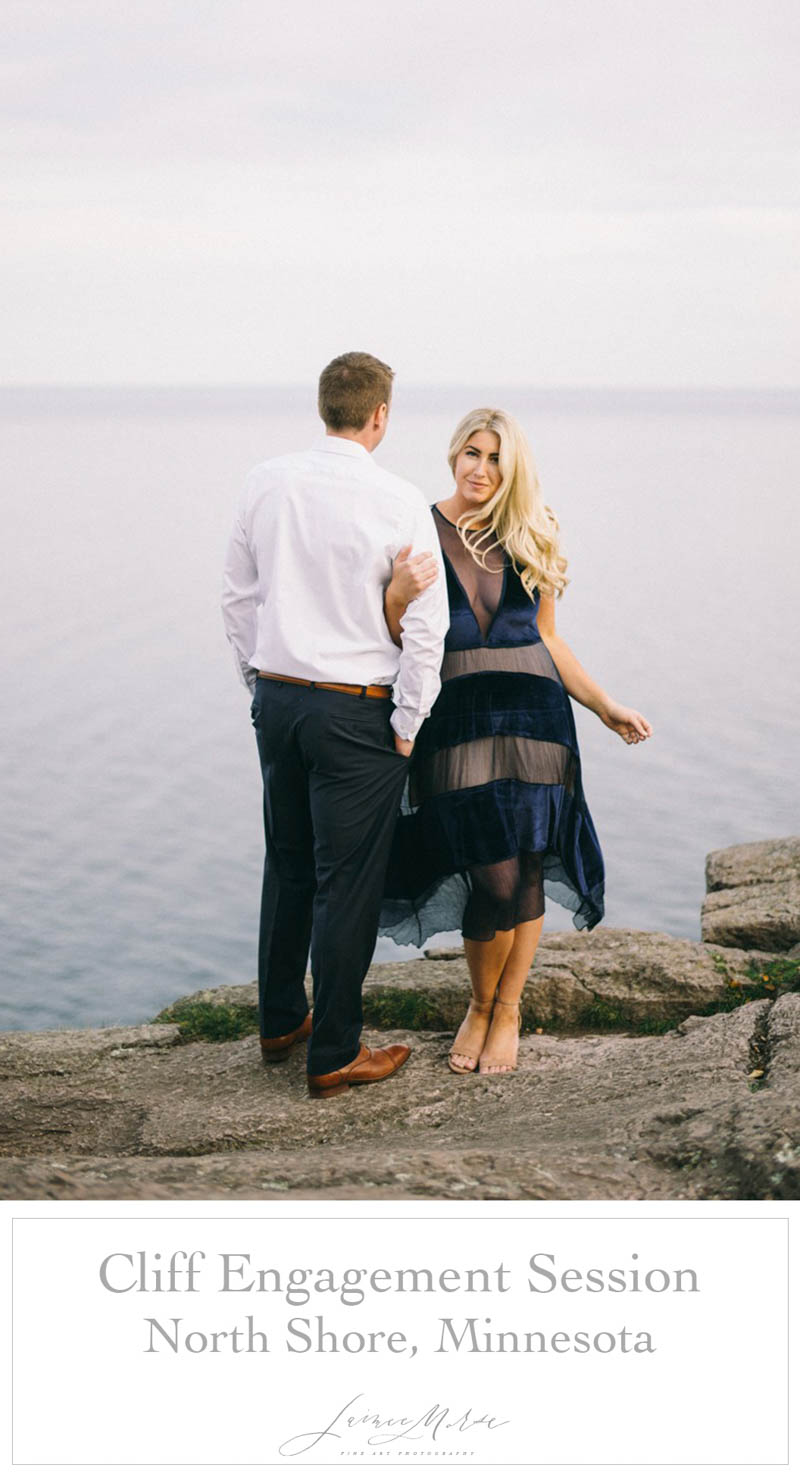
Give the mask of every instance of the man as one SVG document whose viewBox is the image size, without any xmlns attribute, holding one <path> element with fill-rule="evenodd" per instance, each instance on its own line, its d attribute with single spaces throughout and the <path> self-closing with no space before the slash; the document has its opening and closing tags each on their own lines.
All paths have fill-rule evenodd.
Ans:
<svg viewBox="0 0 800 1480">
<path fill-rule="evenodd" d="M 224 623 L 244 681 L 253 693 L 252 715 L 263 773 L 266 850 L 259 942 L 260 1043 L 265 1063 L 285 1058 L 294 1044 L 308 1038 L 307 1073 L 310 1094 L 319 1099 L 384 1079 L 406 1062 L 410 1049 L 402 1044 L 372 1051 L 360 1044 L 362 984 L 374 951 L 385 870 L 414 737 L 437 696 L 448 608 L 438 540 L 429 507 L 419 489 L 373 465 L 370 455 L 385 436 L 394 371 L 370 355 L 350 352 L 332 361 L 320 376 L 318 405 L 326 432 L 308 452 L 276 458 L 255 468 L 247 480 L 227 555 L 223 600 Z M 383 616 L 383 597 L 395 556 L 409 546 L 436 551 L 440 578 L 409 606 L 403 621 L 403 650 L 393 644 Z M 310 944 L 314 994 L 313 1020 L 303 986 Z"/>
</svg>

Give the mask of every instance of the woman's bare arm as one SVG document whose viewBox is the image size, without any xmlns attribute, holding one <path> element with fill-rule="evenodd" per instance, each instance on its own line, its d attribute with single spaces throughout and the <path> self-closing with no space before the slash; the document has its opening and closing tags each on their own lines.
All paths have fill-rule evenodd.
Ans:
<svg viewBox="0 0 800 1480">
<path fill-rule="evenodd" d="M 537 621 L 539 632 L 554 662 L 567 691 L 575 700 L 596 713 L 603 723 L 620 735 L 628 744 L 637 743 L 650 737 L 653 733 L 651 725 L 638 711 L 619 704 L 609 696 L 591 676 L 587 674 L 565 641 L 557 634 L 555 624 L 555 599 L 541 595 Z"/>
</svg>

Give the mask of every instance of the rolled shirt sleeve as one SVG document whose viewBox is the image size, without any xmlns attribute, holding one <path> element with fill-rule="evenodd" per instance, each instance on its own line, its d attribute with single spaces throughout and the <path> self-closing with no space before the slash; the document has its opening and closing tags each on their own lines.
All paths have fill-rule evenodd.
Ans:
<svg viewBox="0 0 800 1480">
<path fill-rule="evenodd" d="M 223 577 L 222 609 L 225 632 L 233 650 L 237 671 L 242 682 L 249 690 L 254 691 L 258 671 L 249 661 L 256 647 L 257 635 L 258 573 L 256 562 L 248 541 L 243 519 L 243 507 L 239 508 L 228 545 Z"/>
<path fill-rule="evenodd" d="M 438 563 L 438 579 L 409 604 L 401 621 L 402 645 L 398 674 L 393 693 L 395 708 L 391 717 L 392 727 L 402 739 L 413 740 L 436 700 L 441 686 L 441 671 L 444 643 L 450 620 L 446 581 L 438 535 L 430 510 L 426 506 L 417 515 L 411 548 L 415 554 L 429 548 Z"/>
</svg>

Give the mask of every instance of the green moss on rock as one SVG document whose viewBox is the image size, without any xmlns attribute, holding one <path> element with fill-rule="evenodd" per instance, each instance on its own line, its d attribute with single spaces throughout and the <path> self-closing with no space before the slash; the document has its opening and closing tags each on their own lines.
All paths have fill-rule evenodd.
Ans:
<svg viewBox="0 0 800 1480">
<path fill-rule="evenodd" d="M 777 994 L 788 991 L 795 992 L 800 990 L 800 959 L 789 957 L 777 957 L 771 960 L 748 966 L 740 975 L 732 974 L 722 956 L 713 951 L 712 959 L 716 968 L 725 979 L 725 984 L 720 1000 L 699 1011 L 697 1015 L 709 1015 L 715 1012 L 731 1011 L 748 1001 L 768 999 L 774 1000 Z"/>
<path fill-rule="evenodd" d="M 363 1000 L 364 1021 L 371 1027 L 405 1029 L 416 1031 L 446 1031 L 450 1029 L 450 1022 L 446 1013 L 427 993 L 411 988 L 388 987 L 366 993 Z"/>
<path fill-rule="evenodd" d="M 258 1032 L 259 1022 L 257 1007 L 228 1003 L 201 1001 L 175 1005 L 164 1010 L 154 1021 L 174 1023 L 179 1027 L 182 1041 L 186 1042 L 202 1040 L 215 1042 L 236 1040 Z"/>
<path fill-rule="evenodd" d="M 673 1029 L 686 1017 L 686 1009 L 682 1006 L 680 1010 L 666 1016 L 654 1017 L 634 1018 L 631 1014 L 630 1004 L 615 1002 L 600 998 L 599 997 L 582 1009 L 579 1015 L 578 1024 L 580 1028 L 603 1032 L 626 1032 L 643 1036 L 650 1035 L 657 1036 Z"/>
</svg>

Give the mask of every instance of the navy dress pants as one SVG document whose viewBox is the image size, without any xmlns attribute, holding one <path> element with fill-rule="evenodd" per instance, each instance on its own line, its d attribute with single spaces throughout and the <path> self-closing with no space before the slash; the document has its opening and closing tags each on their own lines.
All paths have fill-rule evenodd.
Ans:
<svg viewBox="0 0 800 1480">
<path fill-rule="evenodd" d="M 357 1056 L 362 1025 L 361 987 L 374 951 L 388 856 L 409 762 L 396 751 L 390 722 L 392 702 L 258 678 L 251 710 L 263 776 L 266 850 L 259 941 L 260 1035 L 273 1038 L 295 1030 L 308 1012 L 304 980 L 310 947 L 314 994 L 313 1031 L 308 1046 L 308 1074 L 324 1074 L 346 1065 Z"/>
</svg>

